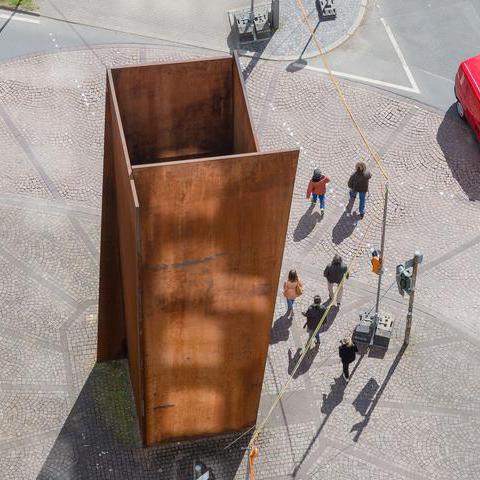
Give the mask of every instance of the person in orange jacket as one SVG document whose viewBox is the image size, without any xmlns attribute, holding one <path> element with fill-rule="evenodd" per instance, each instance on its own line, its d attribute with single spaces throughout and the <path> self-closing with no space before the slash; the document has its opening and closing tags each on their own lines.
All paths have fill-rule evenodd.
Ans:
<svg viewBox="0 0 480 480">
<path fill-rule="evenodd" d="M 317 196 L 320 203 L 320 210 L 323 214 L 325 207 L 325 202 L 326 186 L 330 181 L 329 177 L 322 175 L 320 169 L 316 168 L 313 173 L 312 179 L 310 181 L 307 190 L 306 198 L 309 199 L 312 195 L 311 206 L 314 207 L 317 201 Z"/>
</svg>

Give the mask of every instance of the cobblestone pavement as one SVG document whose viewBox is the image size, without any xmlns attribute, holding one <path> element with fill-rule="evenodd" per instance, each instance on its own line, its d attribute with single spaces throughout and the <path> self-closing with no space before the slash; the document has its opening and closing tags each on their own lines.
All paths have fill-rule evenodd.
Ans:
<svg viewBox="0 0 480 480">
<path fill-rule="evenodd" d="M 333 310 L 322 334 L 321 346 L 310 351 L 260 439 L 257 479 L 476 479 L 480 465 L 480 369 L 478 312 L 480 304 L 480 276 L 477 259 L 480 253 L 480 153 L 467 126 L 453 118 L 372 89 L 344 82 L 346 95 L 376 149 L 381 153 L 390 176 L 390 194 L 385 290 L 392 285 L 394 267 L 419 249 L 426 255 L 420 273 L 411 343 L 407 350 L 401 349 L 407 303 L 391 287 L 381 305 L 396 318 L 394 337 L 386 355 L 374 351 L 359 357 L 350 384 L 342 383 L 337 355 L 338 339 L 354 327 L 359 310 L 372 308 L 376 280 L 369 271 L 369 248 L 379 244 L 383 184 L 375 164 L 365 220 L 345 214 L 346 181 L 355 162 L 366 155 L 328 80 L 310 71 L 287 72 L 286 65 L 259 61 L 253 69 L 248 58 L 243 61 L 254 119 L 263 149 L 298 146 L 301 150 L 282 273 L 295 266 L 307 286 L 291 322 L 286 319 L 284 300 L 278 295 L 259 418 L 263 418 L 292 369 L 306 336 L 300 311 L 315 293 L 327 296 L 322 270 L 336 251 L 349 261 L 358 247 L 362 251 L 346 288 L 341 310 Z M 67 51 L 18 59 L 2 65 L 0 72 L 0 140 L 2 147 L 0 183 L 0 365 L 0 478 L 9 479 L 190 479 L 194 459 L 205 463 L 217 480 L 245 478 L 244 449 L 248 436 L 229 449 L 224 448 L 235 435 L 144 449 L 140 448 L 127 372 L 123 361 L 94 366 L 95 358 L 105 66 L 206 56 L 206 51 L 126 46 Z M 331 179 L 324 218 L 308 207 L 304 192 L 313 168 L 318 165 Z"/>
<path fill-rule="evenodd" d="M 105 0 L 98 2 L 87 0 L 80 2 L 73 0 L 38 0 L 40 13 L 53 18 L 133 33 L 144 36 L 167 39 L 228 52 L 232 47 L 239 48 L 236 35 L 232 34 L 228 12 L 251 7 L 251 0 L 203 0 L 198 1 L 182 0 L 174 2 L 167 0 L 158 0 L 154 2 L 132 2 L 128 0 Z M 270 59 L 289 59 L 308 58 L 318 55 L 318 50 L 311 38 L 309 30 L 297 5 L 297 0 L 280 0 L 280 28 L 267 40 L 241 45 L 245 51 Z M 347 39 L 359 25 L 365 12 L 366 0 L 344 0 L 334 3 L 337 13 L 336 19 L 332 19 L 319 15 L 319 0 L 303 0 L 306 11 L 315 30 L 317 38 L 324 49 L 328 50 L 338 45 Z M 266 1 L 255 1 L 255 5 L 269 3 Z"/>
</svg>

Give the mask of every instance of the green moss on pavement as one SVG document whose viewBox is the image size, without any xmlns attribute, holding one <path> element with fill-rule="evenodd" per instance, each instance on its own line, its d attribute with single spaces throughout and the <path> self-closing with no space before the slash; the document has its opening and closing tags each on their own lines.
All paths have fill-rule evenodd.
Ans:
<svg viewBox="0 0 480 480">
<path fill-rule="evenodd" d="M 95 404 L 95 408 L 99 417 L 103 419 L 104 423 L 110 430 L 115 439 L 123 444 L 130 445 L 138 441 L 138 432 L 137 423 L 128 369 L 126 362 L 118 361 L 114 361 L 97 364 L 94 369 L 93 393 Z"/>
<path fill-rule="evenodd" d="M 28 10 L 32 11 L 37 9 L 38 8 L 35 2 L 35 0 L 22 0 L 19 4 L 18 0 L 0 0 L 0 6 L 4 6 L 12 8 L 16 8 L 18 4 L 18 9 L 23 10 Z"/>
</svg>

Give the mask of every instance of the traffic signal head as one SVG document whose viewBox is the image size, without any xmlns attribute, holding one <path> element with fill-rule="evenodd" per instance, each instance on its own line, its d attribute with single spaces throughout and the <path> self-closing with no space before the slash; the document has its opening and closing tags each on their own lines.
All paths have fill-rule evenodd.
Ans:
<svg viewBox="0 0 480 480">
<path fill-rule="evenodd" d="M 396 271 L 396 276 L 397 286 L 402 297 L 405 291 L 408 294 L 412 293 L 413 287 L 413 278 L 412 280 L 413 269 L 412 267 L 406 268 L 402 265 L 398 265 Z"/>
<path fill-rule="evenodd" d="M 372 271 L 377 274 L 380 274 L 382 265 L 381 258 L 378 256 L 372 256 L 371 262 L 372 266 Z"/>
</svg>

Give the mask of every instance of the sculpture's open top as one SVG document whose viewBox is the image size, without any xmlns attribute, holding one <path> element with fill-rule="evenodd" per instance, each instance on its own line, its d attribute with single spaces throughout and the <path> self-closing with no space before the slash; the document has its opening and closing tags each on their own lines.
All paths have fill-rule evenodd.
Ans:
<svg viewBox="0 0 480 480">
<path fill-rule="evenodd" d="M 131 164 L 138 165 L 188 159 L 213 157 L 258 151 L 253 129 L 249 120 L 243 87 L 236 64 L 231 57 L 163 64 L 144 65 L 113 69 L 111 73 Z"/>
</svg>

